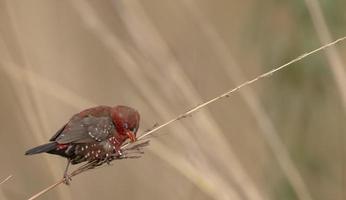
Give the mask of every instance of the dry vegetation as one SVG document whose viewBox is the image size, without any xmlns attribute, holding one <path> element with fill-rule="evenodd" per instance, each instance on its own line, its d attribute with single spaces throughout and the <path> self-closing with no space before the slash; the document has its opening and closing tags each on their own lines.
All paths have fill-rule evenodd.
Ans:
<svg viewBox="0 0 346 200">
<path fill-rule="evenodd" d="M 137 108 L 142 114 L 142 132 L 156 123 L 161 124 L 191 108 L 276 66 L 345 34 L 346 15 L 343 10 L 345 3 L 340 0 L 323 2 L 321 6 L 317 0 L 295 1 L 199 1 L 195 0 L 155 1 L 118 0 L 112 1 L 34 1 L 0 0 L 0 45 L 1 127 L 0 154 L 2 161 L 0 168 L 0 178 L 13 174 L 13 178 L 0 186 L 0 199 L 23 199 L 60 179 L 66 162 L 60 158 L 47 155 L 25 157 L 24 152 L 27 148 L 44 142 L 74 113 L 84 108 L 99 104 L 125 104 Z M 344 43 L 327 50 L 325 55 L 311 56 L 280 73 L 239 91 L 240 93 L 197 112 L 193 116 L 158 131 L 142 159 L 113 162 L 113 166 L 91 171 L 74 178 L 71 187 L 60 186 L 46 194 L 40 199 L 236 199 L 262 200 L 271 199 L 317 199 L 345 200 L 346 175 L 345 170 L 345 122 L 346 98 L 344 57 L 346 48 Z"/>
</svg>

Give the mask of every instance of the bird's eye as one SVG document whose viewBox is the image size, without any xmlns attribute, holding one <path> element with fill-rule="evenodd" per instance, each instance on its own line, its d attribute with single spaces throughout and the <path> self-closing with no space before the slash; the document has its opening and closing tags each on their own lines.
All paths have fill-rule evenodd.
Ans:
<svg viewBox="0 0 346 200">
<path fill-rule="evenodd" d="M 126 123 L 124 123 L 123 126 L 125 129 L 128 129 L 128 124 Z"/>
<path fill-rule="evenodd" d="M 137 128 L 134 128 L 130 131 L 134 133 L 137 131 Z"/>
</svg>

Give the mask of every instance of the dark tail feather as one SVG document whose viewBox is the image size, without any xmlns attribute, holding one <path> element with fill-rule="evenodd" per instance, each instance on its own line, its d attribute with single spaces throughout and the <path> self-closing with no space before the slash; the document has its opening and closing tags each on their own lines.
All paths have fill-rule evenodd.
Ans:
<svg viewBox="0 0 346 200">
<path fill-rule="evenodd" d="M 53 143 L 49 143 L 38 146 L 29 150 L 25 152 L 25 155 L 30 155 L 46 152 L 56 149 L 57 145 L 57 143 L 55 142 L 51 142 Z"/>
</svg>

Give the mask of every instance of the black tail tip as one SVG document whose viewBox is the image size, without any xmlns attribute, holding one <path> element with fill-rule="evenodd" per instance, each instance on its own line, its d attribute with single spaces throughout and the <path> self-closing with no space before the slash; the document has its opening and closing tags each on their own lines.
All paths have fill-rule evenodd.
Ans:
<svg viewBox="0 0 346 200">
<path fill-rule="evenodd" d="M 31 152 L 30 151 L 29 149 L 28 151 L 26 151 L 24 155 L 31 155 L 36 154 Z"/>
<path fill-rule="evenodd" d="M 53 142 L 52 143 L 44 144 L 33 148 L 28 150 L 28 151 L 25 152 L 25 155 L 31 155 L 41 153 L 48 152 L 55 149 L 57 145 L 57 143 Z"/>
</svg>

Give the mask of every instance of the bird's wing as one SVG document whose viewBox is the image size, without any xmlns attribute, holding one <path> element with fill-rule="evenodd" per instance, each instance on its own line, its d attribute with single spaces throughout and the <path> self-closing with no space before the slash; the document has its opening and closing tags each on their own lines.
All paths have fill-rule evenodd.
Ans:
<svg viewBox="0 0 346 200">
<path fill-rule="evenodd" d="M 70 121 L 65 127 L 55 140 L 57 142 L 61 144 L 70 143 L 86 143 L 90 142 L 101 141 L 107 138 L 111 134 L 112 134 L 115 129 L 114 125 L 110 117 L 104 117 L 86 116 L 81 119 Z"/>
<path fill-rule="evenodd" d="M 55 141 L 64 130 L 67 125 L 66 123 L 62 128 L 61 128 L 51 137 L 49 141 Z"/>
</svg>

